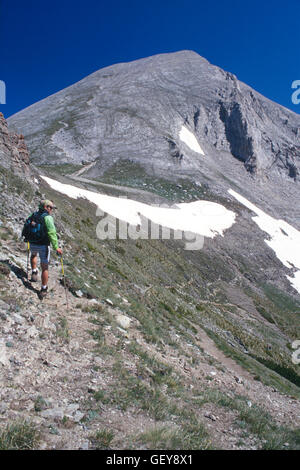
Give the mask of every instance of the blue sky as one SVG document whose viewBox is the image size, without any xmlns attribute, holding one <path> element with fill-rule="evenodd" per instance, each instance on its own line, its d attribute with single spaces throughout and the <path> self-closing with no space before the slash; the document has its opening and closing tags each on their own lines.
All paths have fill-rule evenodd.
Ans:
<svg viewBox="0 0 300 470">
<path fill-rule="evenodd" d="M 216 0 L 212 2 L 200 0 L 114 0 L 87 0 L 81 1 L 59 0 L 0 0 L 0 33 L 1 55 L 0 80 L 6 83 L 6 104 L 0 104 L 0 109 L 6 117 L 74 83 L 100 68 L 116 63 L 129 61 L 160 53 L 189 49 L 198 53 L 214 64 L 230 72 L 262 94 L 299 114 L 300 106 L 292 103 L 292 82 L 300 79 L 300 0 L 279 1 L 275 0 Z"/>
</svg>

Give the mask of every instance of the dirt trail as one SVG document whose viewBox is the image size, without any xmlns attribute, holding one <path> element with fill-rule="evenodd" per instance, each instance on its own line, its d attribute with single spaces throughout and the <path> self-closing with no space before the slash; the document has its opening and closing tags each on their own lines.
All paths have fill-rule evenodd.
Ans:
<svg viewBox="0 0 300 470">
<path fill-rule="evenodd" d="M 244 369 L 242 367 L 229 357 L 225 356 L 225 355 L 221 350 L 217 348 L 213 340 L 209 338 L 205 331 L 194 325 L 198 332 L 198 337 L 200 341 L 199 345 L 205 350 L 205 352 L 209 354 L 234 374 L 241 377 L 245 378 L 249 380 L 253 380 L 251 374 Z"/>
</svg>

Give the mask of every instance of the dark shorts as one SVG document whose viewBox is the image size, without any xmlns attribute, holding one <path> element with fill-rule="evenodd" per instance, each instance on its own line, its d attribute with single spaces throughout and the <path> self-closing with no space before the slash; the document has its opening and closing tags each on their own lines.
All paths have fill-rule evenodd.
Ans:
<svg viewBox="0 0 300 470">
<path fill-rule="evenodd" d="M 42 245 L 30 244 L 30 247 L 31 255 L 34 256 L 38 254 L 40 258 L 41 263 L 46 264 L 48 264 L 50 260 L 50 246 L 44 245 Z"/>
</svg>

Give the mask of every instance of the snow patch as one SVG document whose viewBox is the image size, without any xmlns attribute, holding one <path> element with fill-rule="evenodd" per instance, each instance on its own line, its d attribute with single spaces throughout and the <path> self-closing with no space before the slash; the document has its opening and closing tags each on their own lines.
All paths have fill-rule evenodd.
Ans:
<svg viewBox="0 0 300 470">
<path fill-rule="evenodd" d="M 283 220 L 279 219 L 275 219 L 264 212 L 242 196 L 230 189 L 228 192 L 244 205 L 257 214 L 253 219 L 261 229 L 269 234 L 272 240 L 264 240 L 275 252 L 280 261 L 288 268 L 297 268 L 299 271 L 294 272 L 294 277 L 286 276 L 296 290 L 300 293 L 300 236 L 300 232 Z"/>
<path fill-rule="evenodd" d="M 175 205 L 169 208 L 156 206 L 153 206 L 130 199 L 120 198 L 105 195 L 76 187 L 68 184 L 64 184 L 45 176 L 41 176 L 53 189 L 75 199 L 80 198 L 85 198 L 98 206 L 102 211 L 111 215 L 116 218 L 126 222 L 132 225 L 141 225 L 141 215 L 142 215 L 156 224 L 176 230 L 180 230 L 213 238 L 218 234 L 222 236 L 224 231 L 232 226 L 235 221 L 236 214 L 219 204 L 208 201 L 197 201 L 190 203 L 183 203 Z"/>
<path fill-rule="evenodd" d="M 204 153 L 199 144 L 196 138 L 192 132 L 188 130 L 185 126 L 182 126 L 181 130 L 179 134 L 180 139 L 192 150 L 200 154 L 204 155 Z"/>
</svg>

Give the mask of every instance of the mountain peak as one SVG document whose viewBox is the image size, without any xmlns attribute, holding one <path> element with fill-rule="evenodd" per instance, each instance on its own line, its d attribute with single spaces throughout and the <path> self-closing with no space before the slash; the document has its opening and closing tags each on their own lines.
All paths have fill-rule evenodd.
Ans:
<svg viewBox="0 0 300 470">
<path fill-rule="evenodd" d="M 265 98 L 237 79 L 233 74 L 213 65 L 194 51 L 182 50 L 110 66 L 99 70 L 73 85 L 37 103 L 9 118 L 9 124 L 23 131 L 34 164 L 67 164 L 80 165 L 84 162 L 92 164 L 83 169 L 83 175 L 95 178 L 99 177 L 119 162 L 129 160 L 145 169 L 148 174 L 160 175 L 172 179 L 183 177 L 202 182 L 209 180 L 216 190 L 223 192 L 228 189 L 228 181 L 232 181 L 242 189 L 255 194 L 255 183 L 264 184 L 258 202 L 262 202 L 267 208 L 275 188 L 278 193 L 284 180 L 288 189 L 272 202 L 276 205 L 275 213 L 283 205 L 288 212 L 289 200 L 299 193 L 300 150 L 299 142 L 300 128 L 300 117 Z M 189 140 L 181 139 L 189 134 Z"/>
</svg>

